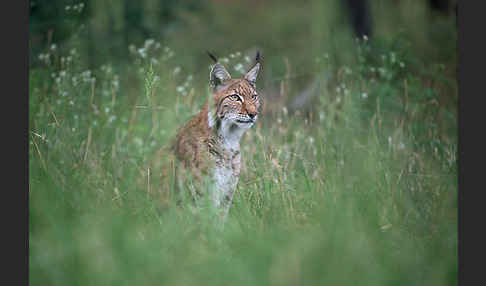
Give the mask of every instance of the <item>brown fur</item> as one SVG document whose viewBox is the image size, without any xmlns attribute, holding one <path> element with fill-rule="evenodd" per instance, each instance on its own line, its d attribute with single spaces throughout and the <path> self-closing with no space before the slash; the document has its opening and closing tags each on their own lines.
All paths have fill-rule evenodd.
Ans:
<svg viewBox="0 0 486 286">
<path fill-rule="evenodd" d="M 218 207 L 223 205 L 226 214 L 232 199 L 240 171 L 240 147 L 239 142 L 243 133 L 254 124 L 259 114 L 261 104 L 260 97 L 255 90 L 255 80 L 261 63 L 257 63 L 243 78 L 232 79 L 223 67 L 218 63 L 214 66 L 210 77 L 214 86 L 212 97 L 203 107 L 199 114 L 194 117 L 181 128 L 176 137 L 173 152 L 180 163 L 177 171 L 178 177 L 186 179 L 188 174 L 199 183 L 204 176 L 212 177 L 216 184 L 216 188 L 221 189 L 221 193 L 215 195 L 214 200 Z M 195 185 L 191 191 L 192 195 L 202 194 L 202 190 Z"/>
</svg>

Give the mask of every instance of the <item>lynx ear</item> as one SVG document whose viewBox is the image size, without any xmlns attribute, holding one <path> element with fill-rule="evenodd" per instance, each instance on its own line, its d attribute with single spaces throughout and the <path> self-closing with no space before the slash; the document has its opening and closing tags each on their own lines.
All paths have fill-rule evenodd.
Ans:
<svg viewBox="0 0 486 286">
<path fill-rule="evenodd" d="M 208 51 L 207 52 L 209 56 L 215 63 L 216 64 L 211 67 L 210 76 L 210 85 L 214 87 L 216 87 L 223 82 L 231 78 L 230 74 L 228 73 L 224 67 L 220 64 L 215 56 Z"/>
<path fill-rule="evenodd" d="M 261 53 L 257 52 L 256 59 L 256 64 L 245 74 L 244 78 L 248 80 L 254 87 L 256 82 L 256 81 L 260 68 L 261 65 L 260 60 L 261 62 L 260 54 Z"/>
<path fill-rule="evenodd" d="M 226 70 L 220 63 L 216 63 L 211 69 L 210 74 L 210 84 L 215 87 L 227 80 L 231 79 L 230 75 Z"/>
</svg>

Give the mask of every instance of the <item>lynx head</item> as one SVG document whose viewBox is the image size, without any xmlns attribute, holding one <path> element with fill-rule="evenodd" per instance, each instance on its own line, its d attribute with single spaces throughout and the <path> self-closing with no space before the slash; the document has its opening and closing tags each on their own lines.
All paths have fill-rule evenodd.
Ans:
<svg viewBox="0 0 486 286">
<path fill-rule="evenodd" d="M 221 127 L 241 133 L 252 126 L 257 121 L 262 101 L 256 89 L 256 81 L 261 65 L 260 53 L 257 51 L 256 62 L 250 70 L 242 78 L 232 78 L 228 72 L 217 60 L 213 55 L 209 54 L 212 59 L 216 62 L 212 67 L 210 73 L 210 84 L 213 88 L 212 93 L 212 104 L 211 102 L 208 117 L 209 128 L 215 126 L 219 128 Z"/>
</svg>

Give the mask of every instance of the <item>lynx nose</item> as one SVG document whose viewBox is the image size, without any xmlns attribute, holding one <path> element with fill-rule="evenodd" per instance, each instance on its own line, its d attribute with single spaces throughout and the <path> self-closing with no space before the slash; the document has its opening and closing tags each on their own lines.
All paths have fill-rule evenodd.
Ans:
<svg viewBox="0 0 486 286">
<path fill-rule="evenodd" d="M 254 119 L 254 117 L 258 114 L 256 112 L 252 113 L 254 112 L 248 112 L 248 116 L 252 119 Z"/>
</svg>

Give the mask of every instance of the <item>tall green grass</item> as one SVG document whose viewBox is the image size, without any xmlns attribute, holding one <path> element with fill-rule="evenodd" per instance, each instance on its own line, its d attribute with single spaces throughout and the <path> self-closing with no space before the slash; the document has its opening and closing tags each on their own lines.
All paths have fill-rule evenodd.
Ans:
<svg viewBox="0 0 486 286">
<path fill-rule="evenodd" d="M 283 104 L 299 94 L 292 77 L 279 79 L 277 83 L 287 87 L 277 100 L 268 96 L 264 112 L 255 126 L 246 133 L 241 144 L 243 166 L 237 190 L 224 229 L 216 228 L 210 215 L 203 209 L 195 214 L 190 201 L 176 207 L 173 191 L 173 167 L 168 156 L 158 158 L 159 165 L 152 164 L 160 149 L 168 146 L 179 128 L 192 116 L 198 113 L 206 99 L 208 70 L 186 68 L 178 62 L 179 51 L 152 40 L 130 48 L 132 57 L 128 66 L 105 63 L 95 70 L 86 70 L 83 57 L 74 49 L 48 48 L 41 57 L 43 66 L 30 69 L 29 130 L 29 278 L 32 285 L 407 285 L 457 285 L 457 147 L 455 102 L 448 103 L 443 94 L 454 93 L 455 83 L 441 63 L 422 67 L 421 60 L 406 44 L 406 37 L 400 36 L 395 39 L 356 40 L 347 48 L 353 64 L 344 63 L 328 51 L 307 60 L 314 74 L 328 73 L 331 79 L 327 85 L 320 86 L 312 108 L 295 112 Z M 219 59 L 237 76 L 237 64 L 248 65 L 245 54 L 232 51 Z M 297 59 L 290 58 L 291 67 L 300 64 Z M 256 86 L 265 86 L 262 79 Z"/>
</svg>

